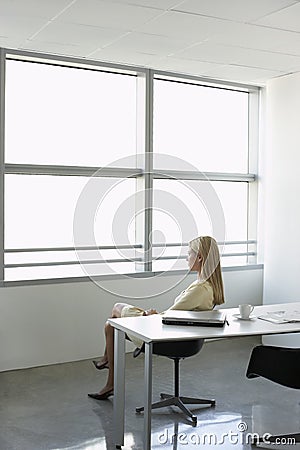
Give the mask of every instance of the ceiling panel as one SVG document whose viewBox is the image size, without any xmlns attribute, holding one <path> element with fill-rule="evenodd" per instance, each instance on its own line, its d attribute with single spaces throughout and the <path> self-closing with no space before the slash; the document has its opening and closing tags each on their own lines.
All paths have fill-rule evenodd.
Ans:
<svg viewBox="0 0 300 450">
<path fill-rule="evenodd" d="M 40 18 L 20 17 L 8 16 L 4 16 L 0 15 L 0 35 L 12 39 L 26 39 L 35 33 L 45 25 L 47 19 Z"/>
<path fill-rule="evenodd" d="M 29 17 L 51 18 L 57 15 L 69 5 L 73 2 L 70 0 L 25 0 L 0 0 L 0 15 L 7 16 L 26 17 L 31 18 Z"/>
<path fill-rule="evenodd" d="M 156 69 L 166 71 L 172 71 L 180 73 L 196 75 L 197 76 L 204 76 L 208 74 L 212 71 L 218 69 L 222 65 L 207 62 L 203 62 L 194 60 L 184 60 L 179 58 L 173 57 L 166 57 L 160 59 L 154 67 Z"/>
<path fill-rule="evenodd" d="M 34 41 L 28 41 L 22 45 L 22 50 L 35 51 L 42 53 L 60 55 L 67 55 L 71 57 L 73 56 L 78 57 L 85 57 L 90 50 L 89 45 L 85 50 L 85 46 L 81 46 L 74 44 L 63 44 L 52 42 Z"/>
<path fill-rule="evenodd" d="M 153 66 L 154 62 L 161 58 L 152 54 L 142 53 L 137 52 L 133 51 L 127 51 L 126 53 L 120 49 L 112 49 L 108 50 L 108 48 L 104 48 L 92 54 L 91 59 L 96 60 L 112 62 L 116 62 L 124 64 L 140 66 L 142 67 L 146 66 Z"/>
<path fill-rule="evenodd" d="M 296 4 L 288 8 L 278 12 L 272 14 L 256 22 L 259 24 L 281 29 L 300 32 L 300 3 L 296 3 Z"/>
<path fill-rule="evenodd" d="M 141 7 L 105 1 L 93 0 L 77 0 L 74 4 L 63 13 L 62 13 L 58 19 L 65 22 L 81 24 L 126 30 L 130 30 L 135 27 L 145 23 L 151 19 L 163 13 L 162 11 L 155 9 Z"/>
<path fill-rule="evenodd" d="M 296 0 L 217 0 L 187 0 L 173 9 L 192 13 L 201 14 L 214 17 L 222 18 L 234 21 L 246 22 L 255 20 L 273 12 L 295 3 Z"/>
<path fill-rule="evenodd" d="M 243 66 L 225 65 L 227 66 L 221 66 L 218 68 L 213 70 L 208 74 L 212 77 L 219 79 L 229 80 L 243 82 L 262 83 L 272 78 L 277 76 L 281 76 L 283 73 L 279 71 L 274 71 L 262 69 L 247 67 Z"/>
<path fill-rule="evenodd" d="M 32 41 L 30 45 L 34 46 L 34 42 L 38 42 L 59 43 L 63 45 L 75 45 L 82 48 L 89 53 L 102 46 L 107 45 L 123 35 L 124 35 L 124 31 L 115 30 L 106 28 L 95 27 L 83 25 L 66 23 L 56 21 L 51 23 L 50 23 L 37 34 Z"/>
<path fill-rule="evenodd" d="M 300 69 L 300 57 L 271 52 L 261 51 L 238 47 L 220 45 L 209 42 L 204 42 L 179 52 L 175 55 L 181 58 L 194 59 L 211 62 L 229 64 L 234 64 L 246 66 L 282 71 L 287 70 Z"/>
<path fill-rule="evenodd" d="M 180 40 L 176 40 L 165 36 L 161 36 L 150 34 L 141 33 L 133 32 L 128 34 L 107 47 L 107 51 L 114 50 L 119 50 L 124 52 L 131 51 L 146 53 L 161 56 L 166 56 L 175 52 L 181 50 L 186 47 L 188 43 Z"/>
<path fill-rule="evenodd" d="M 0 47 L 7 48 L 19 48 L 24 39 L 20 38 L 14 37 L 8 38 L 10 37 L 1 36 L 1 31 L 0 34 Z"/>
<path fill-rule="evenodd" d="M 229 64 L 233 63 L 232 58 L 232 47 L 220 45 L 212 43 L 205 41 L 205 42 L 191 46 L 188 48 L 176 53 L 174 56 L 177 56 L 178 58 L 198 60 L 200 61 L 223 64 Z"/>
<path fill-rule="evenodd" d="M 230 22 L 219 19 L 216 19 L 171 11 L 163 14 L 146 24 L 137 28 L 138 31 L 153 34 L 163 35 L 179 39 L 191 39 L 196 42 L 204 40 L 218 32 L 226 32 L 231 26 Z"/>
<path fill-rule="evenodd" d="M 285 34 L 284 39 L 277 41 L 275 51 L 292 55 L 296 55 L 300 56 L 300 33 L 286 32 L 281 32 Z"/>
<path fill-rule="evenodd" d="M 236 23 L 232 22 L 227 30 L 219 30 L 210 37 L 210 40 L 216 43 L 249 48 L 268 51 L 278 51 L 279 46 L 287 44 L 287 49 L 290 42 L 297 38 L 298 36 L 291 32 L 273 29 L 255 25 Z"/>
<path fill-rule="evenodd" d="M 183 0 L 109 0 L 112 2 L 133 5 L 148 7 L 155 8 L 163 10 L 167 10 L 170 8 L 175 7 L 181 4 Z"/>
</svg>

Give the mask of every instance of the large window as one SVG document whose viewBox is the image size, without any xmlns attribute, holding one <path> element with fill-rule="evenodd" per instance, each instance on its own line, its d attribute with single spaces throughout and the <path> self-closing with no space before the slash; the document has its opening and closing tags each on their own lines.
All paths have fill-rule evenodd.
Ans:
<svg viewBox="0 0 300 450">
<path fill-rule="evenodd" d="M 248 92 L 244 92 L 203 86 L 195 83 L 177 82 L 158 79 L 154 83 L 154 154 L 169 154 L 189 162 L 203 172 L 225 172 L 248 173 Z M 161 157 L 156 164 L 158 168 L 168 169 L 167 165 Z"/>
<path fill-rule="evenodd" d="M 136 151 L 136 76 L 131 76 L 38 63 L 8 60 L 6 64 L 6 133 L 5 158 L 7 163 L 79 166 L 102 166 Z"/>
<path fill-rule="evenodd" d="M 256 88 L 221 84 L 134 68 L 87 63 L 79 60 L 49 60 L 33 54 L 16 55 L 2 51 L 0 79 L 0 129 L 6 131 L 0 136 L 1 176 L 1 275 L 6 282 L 33 280 L 93 277 L 115 274 L 151 273 L 186 269 L 185 257 L 188 240 L 197 235 L 213 235 L 219 240 L 223 266 L 238 266 L 256 262 L 256 191 L 255 164 L 258 105 Z"/>
</svg>

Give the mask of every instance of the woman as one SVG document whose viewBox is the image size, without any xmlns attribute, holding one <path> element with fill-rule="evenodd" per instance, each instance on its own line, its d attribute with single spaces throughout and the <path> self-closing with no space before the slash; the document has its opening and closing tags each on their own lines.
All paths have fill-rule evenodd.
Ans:
<svg viewBox="0 0 300 450">
<path fill-rule="evenodd" d="M 212 310 L 214 306 L 224 303 L 224 295 L 219 252 L 217 244 L 214 238 L 207 236 L 201 236 L 189 242 L 189 248 L 187 260 L 190 271 L 194 271 L 198 273 L 197 281 L 195 281 L 175 299 L 174 304 L 167 310 L 186 310 L 195 311 Z M 106 346 L 103 358 L 100 362 L 93 361 L 96 368 L 100 370 L 107 368 L 109 369 L 106 385 L 101 389 L 99 393 L 92 394 L 88 394 L 89 397 L 99 400 L 103 400 L 113 395 L 114 379 L 114 328 L 107 322 L 105 325 Z M 155 309 L 146 310 L 130 305 L 122 303 L 118 303 L 114 305 L 112 312 L 112 318 L 157 314 L 158 313 Z M 130 337 L 137 347 L 141 346 L 141 341 L 133 337 Z"/>
</svg>

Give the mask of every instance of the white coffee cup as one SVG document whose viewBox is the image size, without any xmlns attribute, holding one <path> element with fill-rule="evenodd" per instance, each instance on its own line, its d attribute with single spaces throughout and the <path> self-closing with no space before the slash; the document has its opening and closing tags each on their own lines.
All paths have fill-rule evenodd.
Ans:
<svg viewBox="0 0 300 450">
<path fill-rule="evenodd" d="M 254 308 L 255 307 L 249 304 L 241 304 L 243 305 L 239 305 L 239 310 L 241 318 L 246 320 L 249 319 L 250 315 Z"/>
</svg>

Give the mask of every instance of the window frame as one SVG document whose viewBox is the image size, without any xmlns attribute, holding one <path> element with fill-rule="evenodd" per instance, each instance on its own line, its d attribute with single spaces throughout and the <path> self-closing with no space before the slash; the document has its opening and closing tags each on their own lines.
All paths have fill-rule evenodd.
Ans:
<svg viewBox="0 0 300 450">
<path fill-rule="evenodd" d="M 7 281 L 3 280 L 6 266 L 4 258 L 5 252 L 12 252 L 17 250 L 5 249 L 4 244 L 4 180 L 5 174 L 14 174 L 83 176 L 87 177 L 95 174 L 99 167 L 62 166 L 48 165 L 16 164 L 5 164 L 5 65 L 7 59 L 37 62 L 68 67 L 82 68 L 137 76 L 137 146 L 136 153 L 144 155 L 144 165 L 142 169 L 136 168 L 117 168 L 109 167 L 101 168 L 101 176 L 123 178 L 136 177 L 138 189 L 144 189 L 144 216 L 137 219 L 137 237 L 140 241 L 144 250 L 144 260 L 136 265 L 136 273 L 125 274 L 130 277 L 150 277 L 154 275 L 152 271 L 152 248 L 148 238 L 152 228 L 153 188 L 154 179 L 171 178 L 181 180 L 201 180 L 239 182 L 247 182 L 248 194 L 247 241 L 227 241 L 224 245 L 247 244 L 247 265 L 226 267 L 222 270 L 246 270 L 258 268 L 257 261 L 257 231 L 258 187 L 257 175 L 258 169 L 259 123 L 260 87 L 188 75 L 124 65 L 23 51 L 0 48 L 0 210 L 1 214 L 0 229 L 0 286 L 60 283 L 64 282 L 89 281 L 89 276 Z M 170 81 L 201 85 L 207 87 L 247 92 L 249 96 L 248 125 L 248 170 L 247 174 L 235 173 L 205 172 L 170 170 L 153 169 L 153 87 L 155 78 Z M 124 274 L 103 274 L 94 278 L 121 278 Z M 182 269 L 168 272 L 168 275 L 182 273 Z M 22 249 L 22 251 L 37 251 L 40 249 Z M 172 247 L 179 243 L 168 243 L 167 247 Z M 181 243 L 183 247 L 189 243 Z M 140 248 L 140 244 L 132 247 Z"/>
</svg>

